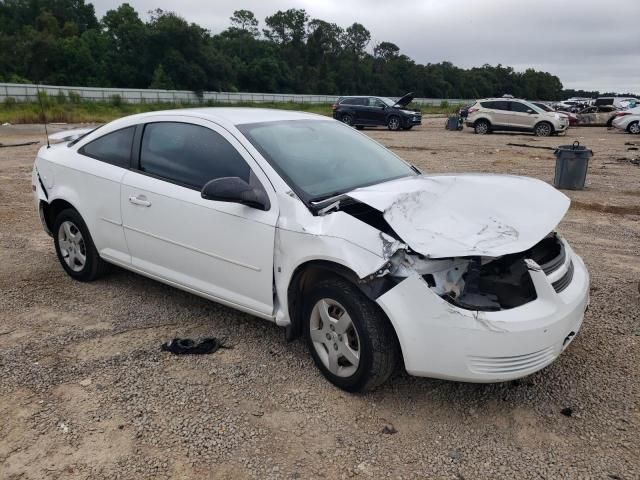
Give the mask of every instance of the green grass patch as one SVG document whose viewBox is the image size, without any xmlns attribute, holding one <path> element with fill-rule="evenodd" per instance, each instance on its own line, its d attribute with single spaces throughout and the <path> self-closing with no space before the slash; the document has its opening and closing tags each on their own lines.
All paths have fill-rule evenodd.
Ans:
<svg viewBox="0 0 640 480">
<path fill-rule="evenodd" d="M 331 104 L 287 103 L 254 103 L 246 102 L 230 104 L 226 103 L 204 102 L 200 105 L 188 104 L 160 103 L 144 103 L 140 104 L 126 103 L 122 98 L 115 98 L 108 102 L 80 102 L 75 99 L 66 99 L 42 96 L 47 122 L 82 123 L 88 122 L 97 123 L 104 123 L 124 116 L 151 111 L 176 109 L 180 108 L 233 106 L 238 107 L 270 108 L 301 111 L 330 116 L 332 112 Z M 42 123 L 43 117 L 39 103 L 21 103 L 8 99 L 0 105 L 0 123 L 8 122 L 12 124 L 29 123 Z M 455 112 L 459 106 L 444 103 L 438 106 L 423 106 L 421 109 L 424 114 L 447 114 Z"/>
</svg>

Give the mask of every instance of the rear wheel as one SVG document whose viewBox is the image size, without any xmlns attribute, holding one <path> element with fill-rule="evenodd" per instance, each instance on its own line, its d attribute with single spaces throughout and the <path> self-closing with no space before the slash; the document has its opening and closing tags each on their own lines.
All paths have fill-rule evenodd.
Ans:
<svg viewBox="0 0 640 480">
<path fill-rule="evenodd" d="M 343 114 L 341 118 L 341 121 L 345 124 L 350 126 L 353 125 L 353 117 L 349 114 Z"/>
<path fill-rule="evenodd" d="M 384 383 L 394 371 L 400 355 L 394 331 L 384 313 L 355 286 L 342 278 L 331 278 L 320 282 L 314 287 L 305 302 L 305 330 L 308 347 L 315 363 L 327 379 L 340 388 L 353 392 L 370 390 Z"/>
<path fill-rule="evenodd" d="M 551 124 L 550 124 L 546 122 L 541 122 L 535 126 L 534 131 L 535 135 L 538 136 L 542 137 L 546 137 L 550 136 L 553 132 L 553 128 L 552 128 Z"/>
<path fill-rule="evenodd" d="M 479 120 L 475 122 L 474 126 L 474 130 L 476 134 L 484 135 L 485 134 L 490 133 L 490 125 L 488 121 L 484 120 Z"/>
<path fill-rule="evenodd" d="M 108 264 L 101 259 L 95 247 L 86 225 L 79 213 L 73 209 L 66 209 L 58 214 L 54 223 L 54 242 L 57 255 L 63 268 L 69 276 L 80 281 L 90 281 L 96 279 L 107 270 Z"/>
<path fill-rule="evenodd" d="M 396 131 L 400 129 L 401 127 L 401 121 L 399 117 L 394 115 L 389 117 L 387 125 L 389 130 Z"/>
<path fill-rule="evenodd" d="M 640 134 L 640 123 L 637 121 L 634 122 L 629 124 L 627 128 L 628 132 L 634 134 Z"/>
</svg>

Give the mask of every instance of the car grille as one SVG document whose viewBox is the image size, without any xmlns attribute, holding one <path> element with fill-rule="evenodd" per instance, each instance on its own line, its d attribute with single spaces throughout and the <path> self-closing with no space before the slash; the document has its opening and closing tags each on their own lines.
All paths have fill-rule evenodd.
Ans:
<svg viewBox="0 0 640 480">
<path fill-rule="evenodd" d="M 474 373 L 489 374 L 505 374 L 522 372 L 539 368 L 551 361 L 555 358 L 554 347 L 553 345 L 542 350 L 522 355 L 503 357 L 494 357 L 468 356 L 469 367 Z"/>
<path fill-rule="evenodd" d="M 574 270 L 574 266 L 573 261 L 570 261 L 565 274 L 559 279 L 555 282 L 551 283 L 556 292 L 559 293 L 566 289 L 571 282 L 573 278 Z"/>
</svg>

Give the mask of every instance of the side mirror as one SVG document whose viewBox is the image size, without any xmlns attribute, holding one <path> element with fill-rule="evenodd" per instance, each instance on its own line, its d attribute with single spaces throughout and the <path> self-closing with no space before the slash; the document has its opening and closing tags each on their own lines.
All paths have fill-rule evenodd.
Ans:
<svg viewBox="0 0 640 480">
<path fill-rule="evenodd" d="M 250 186 L 247 182 L 238 177 L 224 177 L 222 178 L 214 179 L 206 183 L 200 192 L 203 199 L 242 204 L 254 208 L 267 211 L 270 206 L 267 195 L 263 191 Z"/>
</svg>

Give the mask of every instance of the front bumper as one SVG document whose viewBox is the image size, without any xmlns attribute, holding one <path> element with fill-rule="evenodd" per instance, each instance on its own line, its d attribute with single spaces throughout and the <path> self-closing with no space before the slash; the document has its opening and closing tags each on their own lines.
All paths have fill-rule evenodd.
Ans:
<svg viewBox="0 0 640 480">
<path fill-rule="evenodd" d="M 425 281 L 417 274 L 406 279 L 377 299 L 394 326 L 402 349 L 406 370 L 412 375 L 480 383 L 506 381 L 522 377 L 538 371 L 553 362 L 571 342 L 580 328 L 589 300 L 589 276 L 582 260 L 567 246 L 567 265 L 573 260 L 573 276 L 570 283 L 558 294 L 553 286 L 554 278 L 548 276 L 541 270 L 530 270 L 538 298 L 523 306 L 495 312 L 479 312 L 461 309 L 447 302 L 432 292 Z"/>
<path fill-rule="evenodd" d="M 407 116 L 403 118 L 404 126 L 408 126 L 421 125 L 421 115 L 417 114 L 419 115 L 407 115 Z"/>
</svg>

